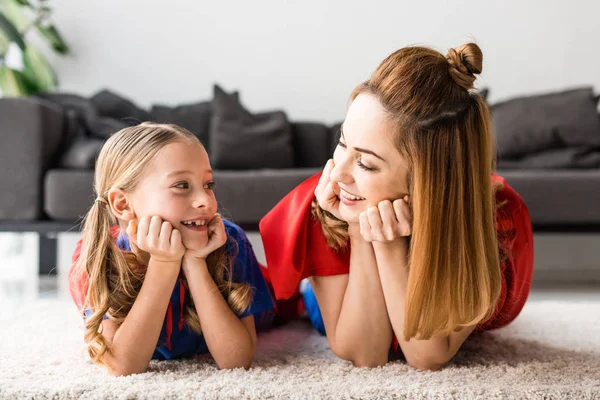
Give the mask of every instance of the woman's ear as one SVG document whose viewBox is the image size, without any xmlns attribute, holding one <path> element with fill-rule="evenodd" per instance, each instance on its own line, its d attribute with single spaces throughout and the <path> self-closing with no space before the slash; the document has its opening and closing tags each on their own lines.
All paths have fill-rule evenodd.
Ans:
<svg viewBox="0 0 600 400">
<path fill-rule="evenodd" d="M 127 193 L 120 189 L 112 188 L 108 191 L 108 200 L 111 210 L 116 217 L 121 220 L 127 222 L 136 218 L 130 199 Z"/>
</svg>

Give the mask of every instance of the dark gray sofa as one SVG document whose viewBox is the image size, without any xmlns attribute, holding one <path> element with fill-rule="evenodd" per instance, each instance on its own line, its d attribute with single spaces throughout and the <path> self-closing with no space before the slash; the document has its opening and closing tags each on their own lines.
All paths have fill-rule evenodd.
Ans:
<svg viewBox="0 0 600 400">
<path fill-rule="evenodd" d="M 0 191 L 0 229 L 6 230 L 29 226 L 44 227 L 59 223 L 63 226 L 74 225 L 87 210 L 93 201 L 93 169 L 68 169 L 57 167 L 58 160 L 64 150 L 66 120 L 63 111 L 53 103 L 35 98 L 2 98 L 0 102 Z M 216 195 L 223 213 L 242 225 L 252 227 L 290 190 L 305 179 L 320 170 L 334 150 L 338 126 L 329 127 L 323 124 L 295 122 L 290 124 L 292 133 L 295 163 L 292 169 L 215 170 L 215 178 L 217 182 Z M 498 171 L 521 195 L 527 203 L 535 231 L 600 231 L 600 168 L 583 169 L 502 169 Z"/>
<path fill-rule="evenodd" d="M 64 152 L 65 119 L 62 110 L 51 103 L 37 98 L 2 98 L 0 102 L 0 135 L 2 142 L 0 149 L 0 230 L 26 230 L 31 229 L 45 231 L 73 226 L 86 213 L 93 201 L 93 169 L 67 169 L 57 166 L 58 160 Z M 245 170 L 215 170 L 216 194 L 221 212 L 239 224 L 248 227 L 255 227 L 262 216 L 272 208 L 287 192 L 307 178 L 320 170 L 333 150 L 337 129 L 319 123 L 290 123 L 295 163 L 293 168 Z"/>
<path fill-rule="evenodd" d="M 52 270 L 56 262 L 54 233 L 78 229 L 80 220 L 93 202 L 93 158 L 102 143 L 101 139 L 82 136 L 68 111 L 53 102 L 40 98 L 1 98 L 0 103 L 0 216 L 0 231 L 35 231 L 40 233 L 40 272 L 46 273 Z M 594 165 L 596 153 L 588 151 L 577 153 L 586 157 L 572 158 L 574 165 L 568 168 L 546 168 L 535 163 L 564 162 L 565 158 L 545 157 L 543 148 L 535 156 L 504 154 L 509 135 L 499 138 L 500 168 L 498 172 L 524 199 L 530 212 L 534 229 L 537 233 L 600 232 L 600 169 Z M 255 230 L 260 219 L 287 193 L 302 181 L 320 170 L 332 154 L 336 144 L 339 125 L 328 126 L 320 123 L 286 122 L 291 148 L 290 159 L 286 168 L 257 168 L 239 169 L 215 168 L 216 193 L 221 213 L 246 229 Z M 553 250 L 564 241 L 549 241 L 542 237 L 543 253 L 560 264 L 545 274 L 552 280 L 600 280 L 600 265 L 587 263 L 583 270 L 569 269 L 573 254 L 577 253 L 578 239 L 567 251 Z M 92 122 L 100 131 L 115 132 L 124 123 L 102 117 Z M 186 109 L 172 109 L 181 116 L 207 111 L 205 103 Z M 519 144 L 523 142 L 523 134 L 518 127 L 504 127 Z M 137 120 L 152 119 L 171 122 L 167 117 L 155 117 L 138 111 Z M 559 132 L 552 126 L 548 131 L 552 137 L 547 143 L 553 145 Z M 590 254 L 596 245 L 585 238 L 586 243 L 583 253 Z M 494 108 L 495 118 L 502 115 L 501 106 Z M 70 168 L 64 166 L 75 163 L 84 167 Z M 124 118 L 133 113 L 133 109 L 122 113 Z M 274 113 L 275 120 L 282 121 L 280 113 Z M 535 132 L 534 139 L 539 140 L 539 132 Z M 84 115 L 91 110 L 80 110 Z M 126 104 L 118 109 L 128 109 Z M 226 102 L 225 106 L 237 107 Z"/>
</svg>

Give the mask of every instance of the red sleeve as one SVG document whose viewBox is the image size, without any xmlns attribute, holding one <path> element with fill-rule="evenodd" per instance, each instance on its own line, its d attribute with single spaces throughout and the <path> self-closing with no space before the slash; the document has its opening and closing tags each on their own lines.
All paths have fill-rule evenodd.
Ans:
<svg viewBox="0 0 600 400">
<path fill-rule="evenodd" d="M 68 285 L 70 294 L 73 300 L 80 311 L 83 312 L 89 286 L 89 281 L 88 276 L 85 270 L 85 267 L 77 262 L 80 258 L 82 247 L 82 240 L 80 239 L 77 243 L 75 250 L 72 256 L 72 263 L 69 271 L 68 278 L 69 285 Z M 117 237 L 119 233 L 119 229 L 117 225 L 110 228 L 113 237 Z"/>
<path fill-rule="evenodd" d="M 272 285 L 277 299 L 288 299 L 296 292 L 299 282 L 306 277 L 313 276 L 325 276 L 349 273 L 349 251 L 337 251 L 329 247 L 322 231 L 320 223 L 311 216 L 311 204 L 314 198 L 314 191 L 322 173 L 318 173 L 300 184 L 281 200 L 260 222 L 259 227 L 264 246 L 267 265 Z"/>
<path fill-rule="evenodd" d="M 503 185 L 503 189 L 497 192 L 496 201 L 504 205 L 497 210 L 496 224 L 499 246 L 507 256 L 507 260 L 502 263 L 502 290 L 497 305 L 495 314 L 490 319 L 480 326 L 477 330 L 488 330 L 502 327 L 514 320 L 522 309 L 528 297 L 531 287 L 533 268 L 533 239 L 531 223 L 527 208 L 523 200 L 513 188 L 508 185 L 502 177 L 494 175 L 494 181 L 500 181 Z"/>
</svg>

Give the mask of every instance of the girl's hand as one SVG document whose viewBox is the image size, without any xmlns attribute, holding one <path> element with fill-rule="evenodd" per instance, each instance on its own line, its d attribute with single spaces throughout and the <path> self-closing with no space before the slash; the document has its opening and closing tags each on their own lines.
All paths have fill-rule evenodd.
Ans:
<svg viewBox="0 0 600 400">
<path fill-rule="evenodd" d="M 208 239 L 207 245 L 203 248 L 198 250 L 192 250 L 188 249 L 185 251 L 184 258 L 206 259 L 212 252 L 221 247 L 226 243 L 227 237 L 224 224 L 220 214 L 216 213 L 210 221 L 209 221 L 207 229 Z"/>
<path fill-rule="evenodd" d="M 339 211 L 339 194 L 340 190 L 338 185 L 330 180 L 330 175 L 334 167 L 334 162 L 331 158 L 327 163 L 315 191 L 315 196 L 320 207 L 324 210 L 329 212 L 337 218 L 341 220 L 341 217 Z"/>
<path fill-rule="evenodd" d="M 369 242 L 393 243 L 412 234 L 412 216 L 409 204 L 409 196 L 405 195 L 402 199 L 398 199 L 393 202 L 386 200 L 382 201 L 376 206 L 369 207 L 367 211 L 361 213 L 359 217 L 360 232 L 364 239 Z"/>
<path fill-rule="evenodd" d="M 150 217 L 146 216 L 141 218 L 138 222 L 134 220 L 130 221 L 127 229 L 127 233 L 133 248 L 138 248 L 150 255 L 151 260 L 162 262 L 180 262 L 185 252 L 185 248 L 182 242 L 181 233 L 176 229 L 167 221 L 163 221 L 160 217 L 156 216 Z"/>
</svg>

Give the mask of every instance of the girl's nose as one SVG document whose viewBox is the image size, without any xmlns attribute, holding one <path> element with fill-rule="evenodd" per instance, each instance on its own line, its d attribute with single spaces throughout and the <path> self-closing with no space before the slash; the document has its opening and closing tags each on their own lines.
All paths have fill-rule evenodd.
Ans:
<svg viewBox="0 0 600 400">
<path fill-rule="evenodd" d="M 196 193 L 194 197 L 193 204 L 192 204 L 194 208 L 198 208 L 207 207 L 208 201 L 209 201 L 209 197 L 207 193 L 203 190 L 201 190 Z"/>
</svg>

